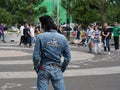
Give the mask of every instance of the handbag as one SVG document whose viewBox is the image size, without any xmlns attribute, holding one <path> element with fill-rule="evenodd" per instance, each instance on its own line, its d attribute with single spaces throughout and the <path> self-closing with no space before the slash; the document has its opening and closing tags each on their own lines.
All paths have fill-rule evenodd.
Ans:
<svg viewBox="0 0 120 90">
<path fill-rule="evenodd" d="M 93 48 L 94 48 L 94 41 L 91 41 L 90 43 L 90 47 Z"/>
</svg>

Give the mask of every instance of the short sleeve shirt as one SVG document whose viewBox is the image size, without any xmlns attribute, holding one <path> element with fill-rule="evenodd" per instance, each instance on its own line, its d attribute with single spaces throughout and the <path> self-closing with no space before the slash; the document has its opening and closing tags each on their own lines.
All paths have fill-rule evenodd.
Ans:
<svg viewBox="0 0 120 90">
<path fill-rule="evenodd" d="M 109 34 L 110 32 L 109 36 L 105 39 L 110 38 L 111 38 L 111 32 L 109 28 L 107 28 L 107 29 L 102 31 L 106 36 L 108 32 Z M 105 38 L 105 36 L 102 37 Z"/>
</svg>

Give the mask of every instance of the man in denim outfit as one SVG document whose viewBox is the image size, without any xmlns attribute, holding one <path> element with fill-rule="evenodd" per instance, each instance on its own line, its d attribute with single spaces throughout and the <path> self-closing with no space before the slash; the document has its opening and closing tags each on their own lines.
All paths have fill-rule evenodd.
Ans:
<svg viewBox="0 0 120 90">
<path fill-rule="evenodd" d="M 51 80 L 54 90 L 65 90 L 65 87 L 64 80 L 62 72 L 64 72 L 66 69 L 68 65 L 71 58 L 70 50 L 67 39 L 66 38 L 64 35 L 58 33 L 57 31 L 57 27 L 54 22 L 52 18 L 50 16 L 46 15 L 43 16 L 39 18 L 39 19 L 41 23 L 42 27 L 45 31 L 45 32 L 40 34 L 36 37 L 36 41 L 33 54 L 33 58 L 34 68 L 37 73 L 37 90 L 48 90 L 49 80 Z M 64 61 L 62 63 L 61 59 L 62 55 L 64 57 Z"/>
</svg>

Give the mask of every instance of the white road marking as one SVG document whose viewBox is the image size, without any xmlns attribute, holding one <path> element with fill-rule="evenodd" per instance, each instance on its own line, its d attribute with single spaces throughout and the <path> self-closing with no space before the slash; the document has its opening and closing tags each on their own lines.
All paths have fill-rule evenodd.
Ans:
<svg viewBox="0 0 120 90">
<path fill-rule="evenodd" d="M 11 47 L 7 46 L 9 47 L 0 47 L 0 48 L 5 49 L 10 49 L 14 50 L 12 49 L 23 50 L 21 49 L 29 50 L 33 50 L 35 48 L 31 47 L 33 48 L 25 47 L 16 47 L 12 46 L 14 47 L 10 46 Z"/>
<path fill-rule="evenodd" d="M 88 59 L 95 57 L 95 55 L 89 53 L 79 52 L 75 51 L 71 51 L 71 56 L 72 54 L 71 61 L 85 60 Z M 0 50 L 0 57 L 15 57 L 20 56 L 31 55 L 32 57 L 32 52 L 31 54 L 29 53 L 19 51 L 15 50 L 5 51 L 4 50 Z M 62 59 L 63 59 L 63 58 L 62 57 Z"/>
<path fill-rule="evenodd" d="M 23 65 L 28 64 L 26 65 L 31 64 L 33 64 L 33 61 L 31 60 L 23 60 L 25 61 L 21 60 L 18 61 L 16 60 L 12 61 L 0 61 L 0 65 Z M 68 65 L 69 68 L 79 68 L 81 66 L 75 65 Z"/>
<path fill-rule="evenodd" d="M 96 57 L 95 56 L 95 55 L 88 53 L 75 51 L 71 51 L 71 55 L 72 55 L 71 61 L 73 61 L 86 60 L 92 58 Z"/>
<path fill-rule="evenodd" d="M 84 69 L 80 69 L 70 70 L 66 70 L 64 74 L 64 77 L 69 77 L 82 76 L 86 76 L 97 75 L 101 75 L 116 74 L 120 74 L 120 66 L 115 66 L 117 67 L 112 67 L 98 68 Z M 37 76 L 37 74 L 33 71 L 22 71 L 20 72 L 0 72 L 0 79 L 17 78 L 36 78 Z"/>
<path fill-rule="evenodd" d="M 32 89 L 36 89 L 38 87 L 31 87 Z"/>
<path fill-rule="evenodd" d="M 0 65 L 19 65 L 24 64 L 22 65 L 27 64 L 33 64 L 32 60 L 13 60 L 11 61 L 0 61 Z"/>
<path fill-rule="evenodd" d="M 16 57 L 21 56 L 32 55 L 28 53 L 15 50 L 9 50 L 11 51 L 7 50 L 9 51 L 1 50 L 0 51 L 0 57 Z"/>
<path fill-rule="evenodd" d="M 14 60 L 10 61 L 0 61 L 0 65 L 23 65 L 28 64 L 26 65 L 33 64 L 33 61 L 31 60 Z M 79 68 L 81 66 L 75 65 L 68 65 L 69 68 Z"/>
<path fill-rule="evenodd" d="M 81 66 L 75 65 L 68 65 L 69 68 L 79 68 Z"/>
<path fill-rule="evenodd" d="M 11 83 L 7 83 L 1 87 L 2 90 L 6 90 L 8 88 L 12 88 L 22 86 L 21 84 Z"/>
<path fill-rule="evenodd" d="M 120 74 L 120 66 L 110 67 L 97 68 L 85 69 L 76 69 L 74 68 L 78 68 L 81 66 L 75 65 L 71 65 L 67 66 L 70 68 L 70 67 L 74 69 L 69 70 L 71 69 L 65 71 L 64 75 L 63 73 L 64 77 L 68 77 L 83 76 L 99 75 L 115 74 Z M 35 78 L 37 77 L 37 73 L 36 75 L 35 71 L 21 71 L 17 72 L 19 71 L 14 72 L 8 71 L 10 72 L 0 72 L 0 79 L 16 78 Z M 4 51 L 0 50 L 0 55 L 1 53 L 0 57 L 6 57 L 7 54 L 9 58 L 10 54 L 13 57 L 18 55 L 19 57 L 19 55 L 22 56 L 29 55 L 31 54 L 15 50 L 12 50 L 13 48 L 16 49 L 31 49 L 31 50 L 34 48 L 29 48 L 13 47 L 0 47 L 1 48 L 7 48 L 12 49 L 9 51 Z M 72 57 L 71 62 L 76 61 L 88 60 L 92 62 L 91 58 L 95 57 L 95 55 L 87 53 L 74 51 L 71 51 Z M 4 60 L 0 61 L 0 65 L 13 65 L 17 64 L 15 65 L 28 64 L 33 64 L 32 60 L 15 60 L 3 61 Z M 35 87 L 34 87 L 32 88 L 37 88 Z M 11 51 L 13 52 L 10 52 Z"/>
</svg>

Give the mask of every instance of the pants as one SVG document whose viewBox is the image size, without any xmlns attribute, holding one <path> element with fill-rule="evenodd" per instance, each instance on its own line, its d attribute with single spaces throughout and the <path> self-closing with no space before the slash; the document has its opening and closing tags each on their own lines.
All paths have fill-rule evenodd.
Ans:
<svg viewBox="0 0 120 90">
<path fill-rule="evenodd" d="M 106 51 L 110 52 L 110 43 L 109 45 L 110 41 L 110 38 L 106 38 L 108 39 L 104 39 L 103 43 L 104 45 L 104 51 Z"/>
<path fill-rule="evenodd" d="M 101 51 L 101 43 L 94 43 L 94 52 L 96 53 L 100 53 Z"/>
<path fill-rule="evenodd" d="M 119 36 L 114 36 L 114 40 L 115 50 L 119 49 Z"/>
<path fill-rule="evenodd" d="M 23 42 L 24 44 L 24 36 L 21 36 L 20 40 L 20 44 L 19 44 L 20 46 Z"/>
<path fill-rule="evenodd" d="M 28 37 L 27 38 L 27 42 L 29 45 L 29 47 L 32 46 L 31 36 L 30 36 Z"/>
<path fill-rule="evenodd" d="M 29 48 L 31 45 L 32 47 L 31 38 L 29 35 L 28 37 L 24 37 L 24 45 L 25 45 L 29 44 Z"/>
<path fill-rule="evenodd" d="M 91 44 L 92 39 L 90 38 L 92 37 L 88 36 L 87 42 L 89 50 L 90 51 L 92 51 Z"/>
<path fill-rule="evenodd" d="M 65 86 L 63 77 L 61 69 L 59 67 L 51 66 L 44 66 L 45 68 L 45 70 L 40 70 L 38 71 L 37 84 L 37 90 L 48 90 L 49 80 L 51 80 L 54 90 L 65 90 Z"/>
<path fill-rule="evenodd" d="M 4 33 L 0 33 L 0 40 L 2 36 L 2 41 L 5 41 L 5 38 Z"/>
</svg>

